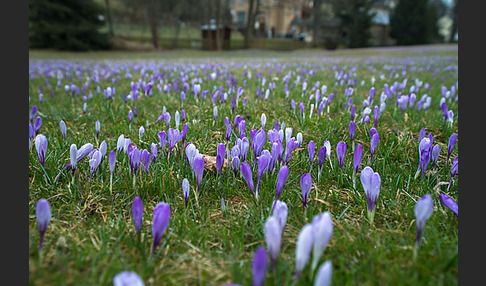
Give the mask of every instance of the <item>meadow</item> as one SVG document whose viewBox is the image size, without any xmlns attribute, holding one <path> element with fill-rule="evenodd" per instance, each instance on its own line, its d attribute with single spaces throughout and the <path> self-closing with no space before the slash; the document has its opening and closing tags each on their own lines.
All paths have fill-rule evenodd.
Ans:
<svg viewBox="0 0 486 286">
<path fill-rule="evenodd" d="M 148 285 L 251 285 L 261 276 L 265 285 L 316 285 L 318 268 L 331 261 L 330 285 L 458 285 L 458 214 L 451 201 L 458 203 L 458 56 L 456 47 L 424 47 L 326 52 L 312 51 L 278 52 L 250 51 L 223 53 L 188 51 L 141 54 L 132 53 L 78 54 L 31 51 L 29 58 L 29 278 L 30 285 L 113 285 L 115 276 L 124 271 L 133 271 Z M 372 214 L 361 172 L 368 167 L 380 176 Z M 161 238 L 154 246 L 154 208 L 161 202 L 170 205 L 170 220 L 156 232 Z M 41 250 L 37 204 L 42 199 L 47 200 L 51 211 Z M 269 220 L 277 216 L 273 208 L 278 190 L 278 202 L 286 206 L 284 223 L 279 216 L 280 232 L 270 233 Z M 313 220 L 322 213 L 331 218 L 326 237 L 319 235 Z M 427 194 L 432 198 L 433 206 L 429 215 L 416 214 L 417 202 Z M 143 204 L 143 217 L 133 217 L 132 204 L 137 196 Z M 79 160 L 71 159 L 72 144 L 89 151 Z M 193 163 L 204 157 L 202 177 Z M 355 156 L 358 144 L 362 149 L 361 159 L 356 163 Z M 307 190 L 301 181 L 304 174 L 311 180 Z M 312 247 L 319 242 L 323 243 L 317 257 Z M 183 191 L 183 179 L 189 182 L 189 193 Z M 283 180 L 279 171 L 287 167 L 288 174 Z M 302 233 L 312 228 L 314 236 Z M 244 140 L 248 152 L 243 156 Z M 274 244 L 281 239 L 277 252 Z M 423 228 L 417 229 L 418 220 Z"/>
</svg>

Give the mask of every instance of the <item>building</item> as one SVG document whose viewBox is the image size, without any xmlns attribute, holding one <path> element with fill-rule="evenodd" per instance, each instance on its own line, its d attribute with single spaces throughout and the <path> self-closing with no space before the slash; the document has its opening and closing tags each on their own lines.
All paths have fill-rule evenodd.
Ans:
<svg viewBox="0 0 486 286">
<path fill-rule="evenodd" d="M 309 12 L 309 6 L 312 0 L 257 0 L 259 3 L 259 12 L 255 21 L 255 37 L 265 37 L 269 38 L 290 36 L 288 34 L 298 35 L 304 31 L 303 23 L 310 13 Z M 229 0 L 229 5 L 230 13 L 233 17 L 233 21 L 240 30 L 245 29 L 248 13 L 249 0 Z"/>
</svg>

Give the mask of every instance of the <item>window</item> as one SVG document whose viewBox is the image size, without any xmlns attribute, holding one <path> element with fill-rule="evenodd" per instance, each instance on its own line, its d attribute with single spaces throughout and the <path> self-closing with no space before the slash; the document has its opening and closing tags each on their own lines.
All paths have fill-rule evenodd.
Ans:
<svg viewBox="0 0 486 286">
<path fill-rule="evenodd" d="M 244 24 L 246 22 L 245 13 L 246 15 L 245 11 L 238 11 L 237 14 L 237 23 L 242 24 Z"/>
</svg>

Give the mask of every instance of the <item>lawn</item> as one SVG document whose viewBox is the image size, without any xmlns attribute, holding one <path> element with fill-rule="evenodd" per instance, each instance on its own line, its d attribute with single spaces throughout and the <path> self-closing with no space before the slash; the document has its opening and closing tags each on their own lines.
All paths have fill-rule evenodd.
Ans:
<svg viewBox="0 0 486 286">
<path fill-rule="evenodd" d="M 29 278 L 31 285 L 112 285 L 114 276 L 123 271 L 135 271 L 147 285 L 197 285 L 252 284 L 252 262 L 256 251 L 261 245 L 266 251 L 265 285 L 313 285 L 317 270 L 311 268 L 312 254 L 297 280 L 295 276 L 297 240 L 302 229 L 321 213 L 327 212 L 332 216 L 333 233 L 317 265 L 332 262 L 332 285 L 458 285 L 458 217 L 438 199 L 441 193 L 458 202 L 459 174 L 451 178 L 451 168 L 458 153 L 459 138 L 448 155 L 448 145 L 452 134 L 458 134 L 458 46 L 440 46 L 333 51 L 303 50 L 284 52 L 254 50 L 219 53 L 189 50 L 145 53 L 115 52 L 74 53 L 49 51 L 29 51 L 29 115 L 34 105 L 38 110 L 29 123 L 40 117 L 42 121 L 38 131 L 48 141 L 44 167 L 40 162 L 34 138 L 29 139 Z M 253 195 L 239 169 L 233 172 L 230 155 L 219 175 L 214 162 L 219 142 L 231 150 L 240 136 L 235 120 L 239 115 L 247 124 L 243 135 L 253 144 L 252 133 L 263 127 L 265 136 L 263 149 L 273 152 L 268 132 L 293 128 L 289 137 L 303 140 L 291 153 L 291 158 L 286 164 L 290 173 L 278 199 L 288 205 L 288 217 L 281 236 L 281 248 L 273 270 L 265 237 L 265 223 L 272 214 L 279 170 L 284 164 L 278 159 L 272 172 L 264 172 L 258 185 L 258 199 Z M 89 155 L 78 162 L 74 173 L 64 167 L 70 163 L 70 146 L 75 143 L 78 148 L 90 142 L 97 151 L 104 140 L 107 147 L 103 162 L 91 173 Z M 381 176 L 381 184 L 373 221 L 367 217 L 367 198 L 359 175 L 367 165 Z M 152 143 L 156 145 L 157 153 L 146 170 L 141 166 L 133 173 L 127 149 L 116 152 L 118 138 L 131 139 L 132 149 L 146 150 L 153 156 Z M 160 201 L 170 205 L 170 221 L 157 247 L 151 252 L 153 210 Z M 430 193 L 434 204 L 432 213 L 423 230 L 419 248 L 415 250 L 417 230 L 415 208 L 417 200 Z M 200 153 L 211 157 L 206 161 L 199 193 L 196 178 L 186 156 L 185 145 L 192 142 Z M 440 149 L 435 166 L 431 158 L 416 176 L 420 160 L 421 128 Z M 40 253 L 36 203 L 45 198 L 51 207 L 51 217 Z M 169 153 L 169 144 L 161 147 L 159 133 L 171 129 L 182 131 L 184 123 L 187 127 L 186 139 L 178 141 Z M 137 236 L 132 215 L 132 203 L 137 195 L 143 202 L 142 228 Z M 376 127 L 380 139 L 371 159 L 371 129 L 375 126 L 374 106 L 381 108 Z M 310 173 L 312 184 L 305 209 L 302 201 L 301 176 Z M 258 160 L 251 145 L 246 156 L 256 188 Z M 353 185 L 353 146 L 362 145 L 362 159 Z M 330 159 L 325 158 L 320 171 L 318 154 L 326 139 L 331 143 Z M 335 148 L 341 140 L 347 146 L 341 169 Z M 110 189 L 109 151 L 115 151 L 116 161 Z M 182 186 L 184 177 L 190 182 L 190 193 L 186 208 Z M 226 138 L 225 116 L 232 127 L 229 142 Z M 316 145 L 312 165 L 308 149 L 311 141 Z M 348 129 L 352 120 L 356 126 L 353 143 Z M 446 119 L 440 104 L 445 103 L 452 117 Z M 61 133 L 60 120 L 66 123 L 66 139 Z M 196 97 L 193 86 L 200 83 L 201 91 Z M 367 119 L 362 116 L 366 106 L 371 109 Z M 329 99 L 333 99 L 319 110 L 323 98 Z M 232 98 L 237 98 L 239 87 L 241 92 L 233 109 Z M 136 112 L 136 116 L 129 123 L 129 112 Z M 287 137 L 280 140 L 285 152 Z M 99 134 L 95 133 L 97 120 L 100 124 Z M 110 89 L 115 90 L 112 96 L 105 96 Z M 185 99 L 181 102 L 181 92 L 185 90 Z M 176 111 L 181 122 L 176 126 Z M 354 119 L 351 113 L 352 104 L 355 108 Z"/>
</svg>

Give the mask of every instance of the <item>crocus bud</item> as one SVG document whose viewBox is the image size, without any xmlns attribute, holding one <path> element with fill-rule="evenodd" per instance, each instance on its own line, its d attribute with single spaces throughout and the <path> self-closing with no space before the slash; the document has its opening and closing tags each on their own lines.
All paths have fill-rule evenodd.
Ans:
<svg viewBox="0 0 486 286">
<path fill-rule="evenodd" d="M 289 170 L 287 165 L 283 165 L 280 169 L 277 177 L 276 192 L 276 197 L 274 205 L 275 207 L 275 204 L 279 197 L 282 191 L 289 174 Z"/>
<path fill-rule="evenodd" d="M 451 198 L 448 196 L 444 194 L 440 194 L 439 198 L 441 203 L 446 207 L 452 211 L 457 217 L 458 215 L 458 206 L 456 202 Z"/>
<path fill-rule="evenodd" d="M 143 126 L 140 126 L 139 131 L 139 139 L 141 142 L 145 131 L 145 130 Z"/>
<path fill-rule="evenodd" d="M 350 139 L 353 143 L 354 140 L 356 128 L 356 123 L 355 125 L 354 121 L 351 121 L 349 124 L 349 129 L 348 127 L 349 131 Z"/>
<path fill-rule="evenodd" d="M 256 251 L 253 258 L 252 265 L 252 286 L 263 286 L 264 284 L 266 274 L 267 266 L 267 258 L 265 250 L 261 245 Z"/>
<path fill-rule="evenodd" d="M 367 211 L 368 209 L 368 216 L 371 223 L 373 222 L 374 215 L 377 199 L 379 195 L 381 183 L 381 179 L 380 175 L 376 172 L 374 172 L 372 168 L 367 165 L 361 172 L 361 182 L 367 198 L 368 204 Z"/>
<path fill-rule="evenodd" d="M 135 286 L 145 286 L 144 282 L 143 281 L 140 277 L 139 275 L 134 272 L 130 271 L 123 271 L 114 276 L 113 281 L 113 286 L 128 286 L 126 285 Z"/>
<path fill-rule="evenodd" d="M 98 138 L 100 130 L 100 124 L 99 120 L 96 120 L 95 125 L 96 138 Z"/>
<path fill-rule="evenodd" d="M 315 143 L 312 141 L 310 141 L 308 145 L 308 151 L 310 162 L 311 167 L 312 165 L 315 153 Z"/>
<path fill-rule="evenodd" d="M 353 168 L 356 174 L 357 173 L 358 173 L 359 168 L 362 158 L 362 147 L 360 143 L 358 143 L 355 149 L 353 161 Z"/>
<path fill-rule="evenodd" d="M 331 284 L 332 272 L 332 263 L 328 260 L 323 263 L 318 269 L 314 280 L 314 286 L 328 286 Z"/>
<path fill-rule="evenodd" d="M 132 214 L 133 222 L 137 236 L 139 234 L 142 227 L 143 219 L 143 203 L 140 197 L 136 196 L 132 204 Z"/>
<path fill-rule="evenodd" d="M 39 247 L 39 252 L 40 250 L 41 252 L 43 243 L 44 235 L 50 222 L 51 216 L 51 211 L 50 206 L 47 200 L 45 199 L 41 199 L 37 202 L 36 207 L 36 215 L 39 233 L 40 234 Z"/>
<path fill-rule="evenodd" d="M 416 244 L 417 249 L 420 245 L 421 240 L 424 228 L 427 220 L 428 220 L 432 213 L 433 209 L 433 200 L 430 194 L 427 194 L 422 197 L 418 199 L 415 207 L 416 225 L 417 229 Z"/>
<path fill-rule="evenodd" d="M 164 202 L 159 202 L 153 211 L 152 227 L 153 241 L 151 251 L 152 252 L 154 251 L 163 236 L 164 235 L 169 223 L 171 214 L 171 210 L 170 205 Z"/>
<path fill-rule="evenodd" d="M 60 126 L 60 130 L 62 135 L 65 141 L 66 137 L 66 125 L 64 121 L 62 120 L 61 119 L 59 124 Z"/>
<path fill-rule="evenodd" d="M 380 138 L 378 133 L 376 133 L 372 136 L 370 146 L 370 163 L 372 160 L 372 158 L 376 150 L 377 144 L 378 146 L 379 140 Z"/>
<path fill-rule="evenodd" d="M 337 155 L 340 168 L 342 171 L 344 160 L 344 158 L 346 150 L 346 143 L 342 141 L 339 141 L 336 147 L 336 153 Z"/>
<path fill-rule="evenodd" d="M 44 168 L 45 165 L 45 157 L 48 143 L 47 140 L 46 136 L 42 134 L 38 134 L 35 138 L 35 145 L 37 153 L 40 163 Z"/>
<path fill-rule="evenodd" d="M 333 234 L 333 225 L 332 218 L 330 213 L 326 211 L 315 216 L 312 221 L 312 226 L 315 238 L 313 243 L 312 252 L 312 269 L 314 270 L 317 266 L 319 260 L 327 246 L 328 242 Z"/>
<path fill-rule="evenodd" d="M 222 168 L 224 163 L 225 151 L 225 146 L 223 143 L 219 143 L 217 146 L 216 166 L 216 168 L 219 176 L 220 174 L 221 176 Z"/>
<path fill-rule="evenodd" d="M 197 192 L 199 195 L 200 188 L 202 181 L 203 174 L 204 170 L 204 159 L 202 155 L 200 154 L 196 154 L 194 158 L 192 166 L 196 176 L 197 186 Z"/>
<path fill-rule="evenodd" d="M 454 149 L 457 138 L 457 134 L 455 133 L 454 133 L 449 137 L 448 146 L 448 154 L 446 162 L 446 166 L 447 168 L 447 163 L 449 160 L 450 156 L 452 153 L 453 149 Z"/>
<path fill-rule="evenodd" d="M 278 218 L 274 216 L 269 216 L 265 223 L 264 229 L 265 239 L 270 255 L 272 262 L 273 267 L 275 268 L 277 259 L 280 252 L 281 245 L 282 239 L 282 229 Z"/>
<path fill-rule="evenodd" d="M 189 182 L 187 178 L 184 178 L 182 182 L 182 186 L 183 194 L 185 202 L 185 205 L 187 209 L 187 205 L 190 193 L 190 187 Z"/>
<path fill-rule="evenodd" d="M 303 209 L 304 208 L 305 208 L 307 203 L 308 195 L 311 189 L 312 185 L 312 178 L 310 174 L 311 173 L 304 173 L 301 177 L 300 183 L 302 194 Z"/>
<path fill-rule="evenodd" d="M 281 229 L 282 233 L 285 227 L 288 215 L 288 207 L 286 203 L 282 201 L 278 200 L 277 199 L 273 206 L 272 215 L 278 219 Z"/>
<path fill-rule="evenodd" d="M 116 158 L 115 152 L 112 150 L 111 152 L 110 150 L 109 159 L 109 166 L 110 174 L 112 175 L 114 171 L 115 168 Z"/>
<path fill-rule="evenodd" d="M 302 271 L 305 267 L 309 259 L 312 249 L 314 241 L 314 232 L 312 224 L 305 224 L 302 228 L 298 236 L 297 241 L 296 248 L 295 269 L 295 273 L 296 279 L 298 279 Z"/>
<path fill-rule="evenodd" d="M 240 166 L 240 170 L 246 182 L 248 187 L 252 193 L 254 195 L 255 195 L 251 169 L 250 165 L 245 161 L 243 161 Z"/>
</svg>

